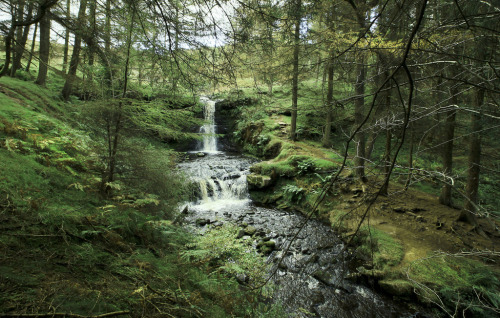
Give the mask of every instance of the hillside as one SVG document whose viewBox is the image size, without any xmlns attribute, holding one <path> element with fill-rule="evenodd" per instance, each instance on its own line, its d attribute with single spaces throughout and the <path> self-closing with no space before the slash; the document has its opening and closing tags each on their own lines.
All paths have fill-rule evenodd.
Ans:
<svg viewBox="0 0 500 318">
<path fill-rule="evenodd" d="M 265 316 L 268 311 L 273 318 L 278 314 L 270 306 L 253 300 L 260 298 L 260 291 L 242 291 L 234 277 L 221 271 L 210 255 L 202 259 L 186 254 L 188 250 L 197 252 L 198 240 L 172 221 L 178 212 L 177 204 L 188 197 L 189 190 L 184 184 L 183 177 L 170 168 L 175 164 L 175 153 L 167 149 L 149 129 L 140 130 L 135 126 L 133 144 L 123 144 L 119 151 L 119 162 L 127 164 L 128 169 L 118 165 L 116 179 L 103 184 L 105 166 L 102 161 L 106 154 L 101 132 L 96 120 L 89 121 L 81 120 L 81 113 L 88 117 L 87 106 L 94 112 L 96 106 L 89 103 L 62 103 L 57 94 L 31 83 L 9 78 L 0 78 L 0 317 L 28 317 L 32 316 L 69 317 L 123 316 L 132 317 L 210 317 L 240 316 L 249 310 L 256 310 Z M 237 233 L 226 234 L 229 239 Z"/>
</svg>

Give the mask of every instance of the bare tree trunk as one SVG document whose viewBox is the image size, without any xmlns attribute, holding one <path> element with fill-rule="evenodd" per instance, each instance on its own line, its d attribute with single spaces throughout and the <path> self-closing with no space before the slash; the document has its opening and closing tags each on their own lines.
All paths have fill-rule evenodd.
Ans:
<svg viewBox="0 0 500 318">
<path fill-rule="evenodd" d="M 407 191 L 411 183 L 411 182 L 413 175 L 413 161 L 414 141 L 414 130 L 411 124 L 410 125 L 410 141 L 409 158 L 408 167 L 409 165 L 408 172 L 408 176 L 407 180 L 405 184 L 405 191 Z"/>
<path fill-rule="evenodd" d="M 299 65 L 300 33 L 301 11 L 301 0 L 296 0 L 295 11 L 295 24 L 294 39 L 293 62 L 293 66 L 292 89 L 292 100 L 291 117 L 290 138 L 293 142 L 296 140 L 297 113 L 298 103 L 298 85 Z"/>
<path fill-rule="evenodd" d="M 62 96 L 64 100 L 69 100 L 72 91 L 72 87 L 75 80 L 80 57 L 81 44 L 82 36 L 80 32 L 82 32 L 81 28 L 75 33 L 75 37 L 72 55 L 68 72 L 65 84 L 62 91 Z M 80 5 L 78 16 L 78 23 L 80 26 L 84 25 L 86 6 L 87 6 L 87 0 L 81 0 Z"/>
<path fill-rule="evenodd" d="M 4 40 L 5 44 L 5 58 L 4 65 L 0 73 L 0 77 L 1 77 L 8 74 L 11 61 L 12 45 L 12 40 L 14 35 L 15 29 L 13 25 L 6 36 Z"/>
<path fill-rule="evenodd" d="M 70 31 L 68 27 L 65 30 L 65 39 L 63 55 L 63 61 L 62 70 L 65 74 L 66 73 L 68 65 L 69 47 L 69 45 Z M 71 0 L 67 0 L 66 3 L 66 18 L 69 20 L 71 16 L 71 12 L 70 7 L 71 9 Z"/>
<path fill-rule="evenodd" d="M 10 76 L 14 78 L 16 71 L 20 68 L 21 60 L 25 43 L 23 43 L 23 37 L 24 33 L 22 27 L 16 27 L 16 34 L 15 39 L 14 48 L 12 52 L 12 67 L 10 72 Z M 17 9 L 17 16 L 16 21 L 23 21 L 24 16 L 25 0 L 20 0 Z M 30 9 L 32 9 L 33 4 L 30 4 Z M 29 16 L 27 20 L 32 20 Z"/>
<path fill-rule="evenodd" d="M 132 14 L 130 22 L 129 31 L 127 41 L 127 52 L 125 65 L 124 74 L 124 84 L 122 93 L 122 97 L 126 97 L 127 88 L 128 84 L 128 77 L 130 58 L 130 54 L 132 42 L 132 36 L 134 23 L 135 13 L 135 8 L 131 8 L 132 10 Z"/>
<path fill-rule="evenodd" d="M 47 11 L 44 15 L 40 22 L 40 31 L 39 56 L 40 54 L 38 76 L 35 83 L 42 86 L 46 86 L 47 75 L 49 62 L 50 44 L 50 27 L 51 23 L 48 12 L 51 9 L 46 9 Z"/>
<path fill-rule="evenodd" d="M 90 21 L 92 32 L 92 36 L 95 37 L 97 28 L 96 21 L 96 2 L 91 0 L 89 5 Z M 88 65 L 89 67 L 88 78 L 91 82 L 93 78 L 93 72 L 92 68 L 94 64 L 94 56 L 95 51 L 94 44 L 88 46 Z"/>
<path fill-rule="evenodd" d="M 333 112 L 333 87 L 334 71 L 333 58 L 333 54 L 331 54 L 327 64 L 328 82 L 327 87 L 326 112 L 326 116 L 325 129 L 322 143 L 325 148 L 331 146 L 331 140 L 330 142 L 331 135 L 331 131 Z"/>
<path fill-rule="evenodd" d="M 356 127 L 360 126 L 364 120 L 365 83 L 366 75 L 366 69 L 364 63 L 364 57 L 361 52 L 357 59 L 357 63 L 358 63 L 356 72 L 357 76 L 355 87 L 355 94 L 356 94 L 354 114 Z M 355 175 L 362 181 L 366 181 L 365 172 L 365 155 L 366 139 L 366 135 L 364 131 L 360 130 L 356 135 L 354 140 L 356 144 L 356 155 L 354 159 L 355 169 Z"/>
<path fill-rule="evenodd" d="M 25 70 L 27 72 L 29 72 L 32 60 L 33 54 L 34 56 L 34 51 L 36 40 L 37 33 L 38 29 L 38 23 L 36 23 L 35 26 L 32 39 L 31 47 L 29 56 Z"/>
<path fill-rule="evenodd" d="M 5 58 L 4 65 L 1 71 L 0 72 L 0 77 L 7 75 L 9 73 L 12 54 L 12 43 L 15 33 L 16 27 L 15 25 L 17 21 L 17 16 L 16 12 L 12 9 L 12 21 L 11 26 L 8 33 L 7 34 L 4 38 L 5 46 Z"/>
<path fill-rule="evenodd" d="M 481 148 L 481 131 L 482 127 L 481 120 L 481 110 L 484 100 L 484 95 L 485 93 L 483 88 L 475 88 L 474 102 L 476 112 L 471 112 L 471 129 L 472 133 L 470 136 L 469 150 L 468 165 L 468 172 L 466 188 L 466 194 L 468 198 L 465 202 L 463 208 L 459 217 L 459 221 L 463 221 L 473 225 L 477 225 L 477 220 L 475 214 L 477 211 L 476 207 L 478 202 L 478 194 L 480 170 Z"/>
<path fill-rule="evenodd" d="M 387 116 L 386 119 L 386 133 L 385 150 L 383 159 L 385 179 L 386 179 L 390 172 L 391 162 L 391 155 L 390 157 L 391 151 L 392 132 L 389 124 L 389 120 Z M 388 195 L 388 190 L 389 182 L 385 182 L 380 190 L 380 194 L 383 195 Z"/>
<path fill-rule="evenodd" d="M 450 90 L 451 96 L 451 105 L 446 113 L 446 122 L 443 136 L 444 138 L 444 143 L 442 151 L 443 169 L 443 173 L 447 176 L 451 175 L 453 168 L 453 144 L 456 122 L 456 106 L 458 103 L 458 90 L 454 84 Z M 448 206 L 452 206 L 452 185 L 450 184 L 448 179 L 446 179 L 441 191 L 439 202 L 444 205 Z"/>
</svg>

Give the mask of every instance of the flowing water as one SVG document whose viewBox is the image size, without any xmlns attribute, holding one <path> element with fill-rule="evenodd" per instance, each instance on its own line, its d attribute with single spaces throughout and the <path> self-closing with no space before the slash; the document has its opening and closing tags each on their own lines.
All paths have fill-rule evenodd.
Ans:
<svg viewBox="0 0 500 318">
<path fill-rule="evenodd" d="M 215 135 L 216 134 L 215 115 L 215 107 L 216 101 L 208 99 L 207 97 L 202 97 L 201 101 L 204 105 L 204 114 L 205 124 L 201 127 L 199 132 L 203 134 L 203 140 L 202 147 L 198 150 L 207 153 L 217 153 L 217 139 Z"/>
<path fill-rule="evenodd" d="M 275 241 L 275 250 L 268 256 L 268 262 L 278 269 L 272 279 L 277 289 L 272 300 L 282 304 L 292 317 L 412 317 L 411 313 L 404 311 L 364 286 L 355 284 L 346 278 L 349 274 L 346 263 L 350 256 L 343 248 L 343 244 L 336 236 L 330 227 L 312 219 L 302 227 L 305 220 L 304 216 L 284 211 L 253 206 L 247 190 L 246 176 L 249 172 L 249 167 L 256 161 L 240 156 L 229 155 L 218 149 L 215 136 L 216 128 L 213 124 L 213 129 L 207 126 L 201 130 L 209 133 L 201 151 L 208 153 L 203 157 L 189 159 L 179 165 L 182 170 L 186 171 L 199 186 L 200 198 L 196 201 L 188 204 L 188 214 L 185 221 L 202 234 L 208 227 L 230 222 L 244 226 L 253 226 L 256 230 L 254 237 L 246 236 L 242 238 L 254 240 L 254 247 L 260 239 Z M 215 103 L 206 100 L 205 117 L 208 123 L 214 119 Z M 283 256 L 284 250 L 290 240 L 301 227 L 302 228 L 278 267 L 278 260 Z"/>
</svg>

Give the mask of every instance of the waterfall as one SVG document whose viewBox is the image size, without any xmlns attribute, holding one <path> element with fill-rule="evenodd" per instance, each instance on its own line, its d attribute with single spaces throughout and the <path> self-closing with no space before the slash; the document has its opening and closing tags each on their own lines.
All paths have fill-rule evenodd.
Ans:
<svg viewBox="0 0 500 318">
<path fill-rule="evenodd" d="M 216 102 L 205 97 L 200 98 L 200 100 L 204 106 L 204 115 L 205 123 L 200 129 L 200 133 L 204 134 L 203 139 L 202 149 L 200 151 L 208 153 L 216 153 L 217 151 L 216 125 L 215 124 L 215 104 Z"/>
</svg>

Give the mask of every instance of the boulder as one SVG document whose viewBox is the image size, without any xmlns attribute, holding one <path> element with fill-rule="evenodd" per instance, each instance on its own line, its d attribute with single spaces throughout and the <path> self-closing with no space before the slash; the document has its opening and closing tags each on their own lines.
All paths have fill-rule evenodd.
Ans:
<svg viewBox="0 0 500 318">
<path fill-rule="evenodd" d="M 249 189 L 263 189 L 269 187 L 271 184 L 272 178 L 269 176 L 251 173 L 252 174 L 247 175 L 247 184 L 248 182 Z"/>
</svg>

